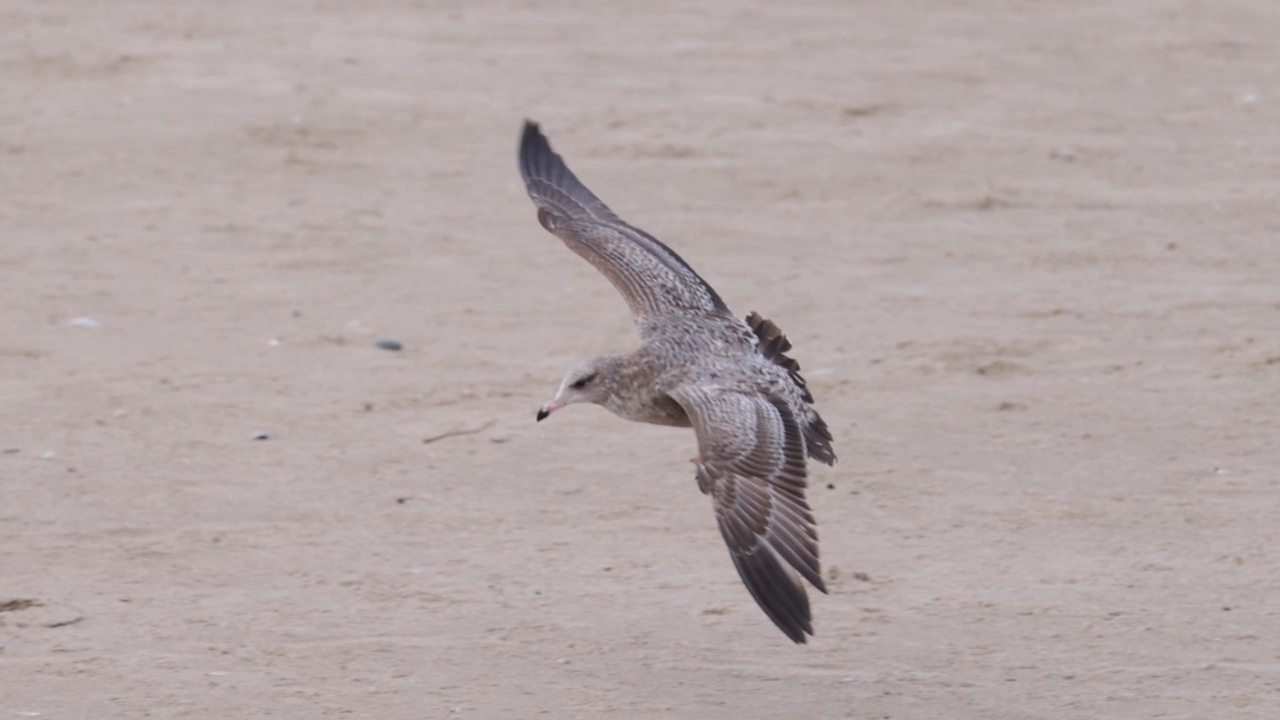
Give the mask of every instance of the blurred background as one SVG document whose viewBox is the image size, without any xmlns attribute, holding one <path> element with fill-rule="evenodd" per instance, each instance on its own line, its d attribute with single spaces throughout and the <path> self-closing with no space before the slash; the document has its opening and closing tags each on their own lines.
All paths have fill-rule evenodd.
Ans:
<svg viewBox="0 0 1280 720">
<path fill-rule="evenodd" d="M 871 2 L 58 2 L 9 0 L 0 15 L 0 717 L 780 717 L 930 718 L 1275 717 L 1280 713 L 1277 488 L 1280 325 L 1280 15 L 1268 0 L 1033 3 L 1010 0 Z M 636 344 L 626 307 L 606 281 L 539 227 L 516 170 L 515 147 L 523 119 L 537 120 L 571 168 L 622 217 L 674 246 L 742 316 L 756 309 L 786 330 L 836 438 L 839 466 L 815 469 L 811 493 L 831 595 L 814 597 L 815 642 L 793 648 L 741 588 L 689 466 L 691 432 L 629 424 L 584 406 L 535 426 L 532 415 L 575 361 Z"/>
</svg>

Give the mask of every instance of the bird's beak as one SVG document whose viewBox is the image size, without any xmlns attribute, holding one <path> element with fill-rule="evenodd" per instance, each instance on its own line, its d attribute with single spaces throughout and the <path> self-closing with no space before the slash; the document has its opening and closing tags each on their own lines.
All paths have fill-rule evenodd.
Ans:
<svg viewBox="0 0 1280 720">
<path fill-rule="evenodd" d="M 554 412 L 565 405 L 564 401 L 554 400 L 541 407 L 537 412 L 536 419 L 539 422 L 548 417 Z"/>
</svg>

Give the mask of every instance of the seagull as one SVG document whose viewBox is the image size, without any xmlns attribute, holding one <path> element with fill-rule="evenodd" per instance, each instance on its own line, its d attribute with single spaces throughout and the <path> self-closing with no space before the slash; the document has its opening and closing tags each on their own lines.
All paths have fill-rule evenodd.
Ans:
<svg viewBox="0 0 1280 720">
<path fill-rule="evenodd" d="M 629 354 L 595 357 L 568 370 L 554 398 L 536 412 L 540 422 L 571 403 L 594 403 L 627 420 L 694 429 L 698 446 L 695 477 L 700 490 L 711 497 L 720 531 L 742 582 L 767 616 L 792 641 L 803 644 L 813 632 L 809 601 L 803 580 L 826 593 L 820 569 L 815 519 L 806 499 L 807 457 L 832 466 L 836 460 L 828 427 L 812 406 L 814 399 L 801 376 L 799 363 L 785 354 L 792 347 L 777 325 L 754 312 L 742 320 L 734 315 L 714 289 L 675 252 L 648 233 L 623 221 L 587 188 L 553 150 L 537 124 L 526 119 L 519 148 L 519 168 L 541 225 L 603 274 L 624 297 L 638 329 L 641 346 Z"/>
</svg>

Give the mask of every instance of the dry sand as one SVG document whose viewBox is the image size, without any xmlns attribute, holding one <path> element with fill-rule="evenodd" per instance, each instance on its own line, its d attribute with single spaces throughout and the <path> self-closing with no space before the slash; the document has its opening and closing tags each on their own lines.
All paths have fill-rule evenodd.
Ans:
<svg viewBox="0 0 1280 720">
<path fill-rule="evenodd" d="M 217 718 L 1278 718 L 1280 713 L 1280 18 L 1274 2 L 685 2 L 621 11 L 583 2 L 10 2 L 0 17 L 0 718 Z M 814 598 L 817 639 L 805 648 L 786 642 L 742 589 L 690 471 L 691 432 L 627 424 L 596 408 L 575 408 L 537 426 L 532 416 L 573 361 L 635 344 L 625 306 L 605 280 L 539 228 L 514 166 L 523 117 L 538 119 L 577 172 L 621 215 L 675 246 L 741 314 L 757 309 L 791 334 L 843 461 L 815 471 L 813 495 L 832 594 Z M 383 337 L 405 343 L 399 354 L 373 347 Z"/>
</svg>

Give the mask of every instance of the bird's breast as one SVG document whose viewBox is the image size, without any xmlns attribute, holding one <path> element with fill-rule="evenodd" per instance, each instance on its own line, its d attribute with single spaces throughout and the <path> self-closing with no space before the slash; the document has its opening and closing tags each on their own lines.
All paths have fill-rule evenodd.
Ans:
<svg viewBox="0 0 1280 720">
<path fill-rule="evenodd" d="M 616 412 L 620 416 L 628 420 L 666 426 L 681 427 L 690 427 L 690 421 L 682 406 L 665 393 L 657 392 L 637 398 L 623 407 L 617 408 Z"/>
</svg>

